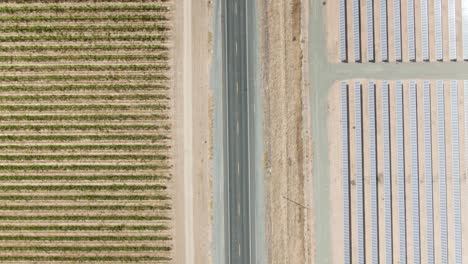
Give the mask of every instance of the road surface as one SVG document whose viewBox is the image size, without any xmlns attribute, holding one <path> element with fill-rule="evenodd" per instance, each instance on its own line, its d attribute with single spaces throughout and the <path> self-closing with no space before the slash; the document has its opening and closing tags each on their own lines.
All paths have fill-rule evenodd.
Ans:
<svg viewBox="0 0 468 264">
<path fill-rule="evenodd" d="M 224 124 L 225 133 L 226 169 L 225 193 L 227 203 L 225 207 L 226 231 L 226 263 L 240 263 L 244 264 L 255 263 L 255 221 L 254 176 L 253 161 L 254 145 L 250 143 L 253 136 L 253 107 L 252 103 L 253 88 L 253 76 L 251 67 L 252 63 L 252 42 L 249 38 L 253 31 L 254 25 L 254 12 L 249 12 L 251 3 L 245 0 L 222 0 L 223 30 L 223 59 L 224 89 L 223 101 L 225 109 Z"/>
</svg>

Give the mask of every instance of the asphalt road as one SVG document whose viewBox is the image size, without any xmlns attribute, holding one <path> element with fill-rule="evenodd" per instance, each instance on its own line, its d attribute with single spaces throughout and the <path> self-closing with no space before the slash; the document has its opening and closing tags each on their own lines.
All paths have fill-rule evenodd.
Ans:
<svg viewBox="0 0 468 264">
<path fill-rule="evenodd" d="M 249 143 L 253 137 L 252 88 L 252 71 L 249 67 L 251 64 L 252 46 L 249 36 L 253 31 L 254 14 L 248 10 L 252 1 L 242 0 L 223 0 L 223 55 L 223 80 L 225 89 L 223 99 L 225 114 L 224 118 L 226 162 L 226 179 L 225 193 L 227 202 L 225 216 L 226 222 L 226 263 L 240 263 L 244 264 L 255 263 L 255 244 L 254 216 L 255 204 L 253 192 L 254 188 L 253 168 L 254 164 L 251 157 L 254 152 L 253 145 Z"/>
</svg>

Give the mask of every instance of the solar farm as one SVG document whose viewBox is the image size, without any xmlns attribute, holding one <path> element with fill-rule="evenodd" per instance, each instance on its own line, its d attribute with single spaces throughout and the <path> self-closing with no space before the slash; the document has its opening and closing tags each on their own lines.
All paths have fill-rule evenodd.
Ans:
<svg viewBox="0 0 468 264">
<path fill-rule="evenodd" d="M 68 1 L 50 0 L 3 0 L 0 9 L 0 167 L 0 263 L 125 263 L 129 262 L 166 263 L 171 261 L 172 243 L 172 204 L 168 187 L 171 176 L 171 116 L 170 61 L 171 1 L 121 0 Z"/>
<path fill-rule="evenodd" d="M 336 6 L 328 9 L 328 30 L 335 29 L 328 37 L 331 63 L 355 70 L 359 77 L 359 69 L 367 69 L 366 76 L 372 76 L 372 67 L 358 67 L 362 65 L 379 65 L 380 69 L 393 69 L 374 78 L 356 78 L 336 81 L 329 93 L 330 120 L 329 125 L 331 172 L 332 233 L 333 241 L 344 241 L 333 245 L 334 263 L 466 263 L 468 254 L 468 184 L 466 180 L 468 169 L 468 79 L 439 78 L 443 75 L 454 76 L 444 72 L 434 78 L 424 72 L 432 66 L 444 69 L 444 65 L 464 65 L 468 59 L 468 1 L 442 0 L 340 0 Z M 398 67 L 416 72 L 402 74 Z M 408 79 L 399 77 L 413 74 L 414 78 Z M 391 68 L 384 65 L 399 65 Z"/>
<path fill-rule="evenodd" d="M 441 61 L 459 61 L 468 59 L 468 5 L 467 1 L 445 0 L 407 0 L 403 1 L 381 0 L 354 0 L 350 1 L 339 0 L 339 7 L 336 15 L 339 19 L 338 39 L 340 50 L 339 61 L 348 63 L 361 62 L 418 62 Z"/>
</svg>

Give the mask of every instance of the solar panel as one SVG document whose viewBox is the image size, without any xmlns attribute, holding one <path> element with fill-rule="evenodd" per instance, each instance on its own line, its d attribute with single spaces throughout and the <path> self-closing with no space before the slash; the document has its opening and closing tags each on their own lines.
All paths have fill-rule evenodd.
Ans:
<svg viewBox="0 0 468 264">
<path fill-rule="evenodd" d="M 422 56 L 424 61 L 428 61 L 429 59 L 429 33 L 428 26 L 429 28 L 428 13 L 428 4 L 427 0 L 421 0 L 421 28 L 422 48 Z"/>
<path fill-rule="evenodd" d="M 452 170 L 454 189 L 453 195 L 454 199 L 454 209 L 455 249 L 455 263 L 462 263 L 462 241 L 461 204 L 460 174 L 459 145 L 459 127 L 458 104 L 458 88 L 457 81 L 453 80 L 450 82 L 451 106 L 451 120 L 452 142 Z"/>
<path fill-rule="evenodd" d="M 360 44 L 360 0 L 353 0 L 353 20 L 354 48 L 354 58 L 356 62 L 362 61 L 361 60 L 361 54 L 360 49 L 361 51 Z"/>
<path fill-rule="evenodd" d="M 344 254 L 345 264 L 351 264 L 351 248 L 350 225 L 350 205 L 349 166 L 349 145 L 348 138 L 349 140 L 348 129 L 348 89 L 347 84 L 344 80 L 341 84 L 341 119 L 342 141 L 342 175 L 343 179 L 344 215 Z"/>
<path fill-rule="evenodd" d="M 366 4 L 367 22 L 367 51 L 368 61 L 374 61 L 374 34 L 373 13 L 373 0 L 366 0 Z"/>
<path fill-rule="evenodd" d="M 395 94 L 396 102 L 396 134 L 397 156 L 397 174 L 398 196 L 398 212 L 399 210 L 398 219 L 399 224 L 400 256 L 400 263 L 406 263 L 406 213 L 405 190 L 405 167 L 404 144 L 403 103 L 403 85 L 401 81 L 397 81 L 395 89 L 396 95 Z"/>
<path fill-rule="evenodd" d="M 388 61 L 388 50 L 387 23 L 387 0 L 380 0 L 380 31 L 381 51 L 381 60 L 384 61 Z"/>
<path fill-rule="evenodd" d="M 356 175 L 357 207 L 358 239 L 358 263 L 365 263 L 365 250 L 364 217 L 364 186 L 363 163 L 363 156 L 362 133 L 362 129 L 361 94 L 362 96 L 361 88 L 361 84 L 358 80 L 354 83 L 355 103 L 355 127 L 356 157 Z"/>
<path fill-rule="evenodd" d="M 377 165 L 376 142 L 376 122 L 375 117 L 376 113 L 375 108 L 376 107 L 375 100 L 375 85 L 373 81 L 369 81 L 368 94 L 369 94 L 368 101 L 369 111 L 368 116 L 369 124 L 369 154 L 370 176 L 370 186 L 371 192 L 370 196 L 371 204 L 371 214 L 372 236 L 372 256 L 374 261 L 377 261 L 379 259 L 378 240 L 378 210 L 377 177 Z"/>
<path fill-rule="evenodd" d="M 392 194 L 391 173 L 390 138 L 390 120 L 389 97 L 389 86 L 387 81 L 383 81 L 382 90 L 382 113 L 383 135 L 383 148 L 384 152 L 383 156 L 384 164 L 384 169 L 383 173 L 384 177 L 384 185 L 385 223 L 385 244 L 386 246 L 385 251 L 385 255 L 386 263 L 393 263 L 393 251 L 392 228 Z"/>
<path fill-rule="evenodd" d="M 407 25 L 408 35 L 408 56 L 410 61 L 415 61 L 416 59 L 415 44 L 415 29 L 414 4 L 414 0 L 407 0 L 407 6 L 408 10 L 407 13 L 408 21 Z"/>
<path fill-rule="evenodd" d="M 442 15 L 441 0 L 435 0 L 434 11 L 435 27 L 435 31 L 436 59 L 439 60 L 443 60 L 443 42 L 442 23 Z"/>
<path fill-rule="evenodd" d="M 449 33 L 449 54 L 450 60 L 456 60 L 457 58 L 456 37 L 457 39 L 456 32 L 456 19 L 455 4 L 455 0 L 449 0 L 448 3 L 448 13 Z"/>
<path fill-rule="evenodd" d="M 427 253 L 428 251 L 427 262 L 429 264 L 434 264 L 434 229 L 433 216 L 434 218 L 433 209 L 433 186 L 432 163 L 432 140 L 431 117 L 431 94 L 430 85 L 429 81 L 425 80 L 423 84 L 423 91 L 424 135 L 424 165 L 426 201 L 426 210 L 427 232 L 426 236 L 427 246 Z"/>
<path fill-rule="evenodd" d="M 395 48 L 395 59 L 396 61 L 400 61 L 402 60 L 401 39 L 401 5 L 400 0 L 395 0 L 394 3 L 394 28 Z"/>
<path fill-rule="evenodd" d="M 437 83 L 437 114 L 438 134 L 439 174 L 440 203 L 440 228 L 441 236 L 440 240 L 441 256 L 442 263 L 448 263 L 448 241 L 447 200 L 446 173 L 446 153 L 445 149 L 446 145 L 445 138 L 445 121 L 444 90 L 444 86 L 443 81 L 439 80 Z"/>
<path fill-rule="evenodd" d="M 419 159 L 418 150 L 418 128 L 417 105 L 417 96 L 416 81 L 410 81 L 409 92 L 409 100 L 410 122 L 410 135 L 411 157 L 411 182 L 412 200 L 413 220 L 413 237 L 414 259 L 414 263 L 421 263 L 420 254 L 420 222 L 419 199 L 419 166 L 418 157 Z"/>
<path fill-rule="evenodd" d="M 346 62 L 347 60 L 347 44 L 346 39 L 347 35 L 346 28 L 346 5 L 345 0 L 340 0 L 339 5 L 339 13 L 340 19 L 339 23 L 340 31 L 340 57 L 342 62 Z"/>
</svg>

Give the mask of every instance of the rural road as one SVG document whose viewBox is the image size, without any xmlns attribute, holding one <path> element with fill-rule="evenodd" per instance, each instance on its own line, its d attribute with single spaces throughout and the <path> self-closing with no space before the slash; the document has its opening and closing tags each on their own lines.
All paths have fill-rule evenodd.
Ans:
<svg viewBox="0 0 468 264">
<path fill-rule="evenodd" d="M 224 91 L 223 101 L 226 110 L 224 120 L 226 161 L 227 165 L 225 187 L 227 197 L 226 212 L 226 263 L 255 263 L 255 217 L 254 180 L 253 173 L 254 164 L 252 156 L 254 152 L 254 145 L 250 143 L 253 136 L 253 108 L 252 101 L 253 89 L 251 89 L 253 81 L 252 69 L 248 69 L 252 59 L 251 53 L 253 49 L 249 35 L 253 33 L 254 23 L 248 21 L 254 21 L 254 12 L 249 12 L 248 1 L 244 0 L 223 0 L 222 5 L 223 27 L 223 51 Z"/>
</svg>

